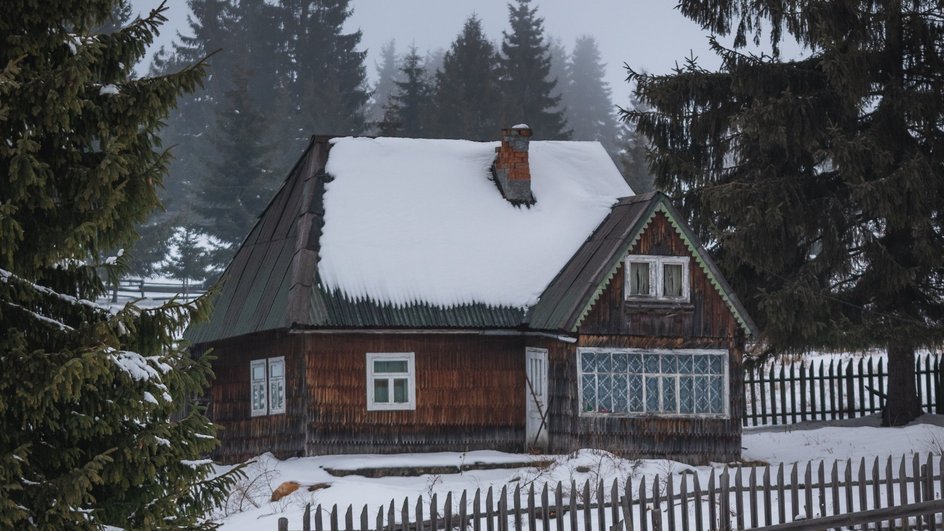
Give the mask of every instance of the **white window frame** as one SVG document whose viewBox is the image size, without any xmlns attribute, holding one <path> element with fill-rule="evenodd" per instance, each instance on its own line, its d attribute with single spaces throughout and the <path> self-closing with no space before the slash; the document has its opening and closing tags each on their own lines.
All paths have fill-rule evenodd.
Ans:
<svg viewBox="0 0 944 531">
<path fill-rule="evenodd" d="M 577 348 L 577 394 L 578 406 L 580 416 L 595 417 L 663 417 L 686 418 L 705 418 L 726 419 L 730 418 L 730 379 L 729 352 L 724 349 L 652 349 L 591 347 L 591 348 Z M 667 354 L 715 355 L 723 359 L 722 372 L 722 405 L 723 411 L 719 413 L 673 413 L 660 411 L 656 412 L 607 412 L 583 411 L 583 353 Z M 676 389 L 675 395 L 678 403 L 679 389 L 679 373 L 674 373 Z M 644 408 L 646 404 L 646 387 L 643 383 L 641 400 Z M 652 373 L 661 376 L 672 376 L 672 374 Z M 642 375 L 649 374 L 644 371 Z"/>
<path fill-rule="evenodd" d="M 250 361 L 250 396 L 251 416 L 253 417 L 266 415 L 268 412 L 268 394 L 266 360 L 264 359 Z M 257 409 L 255 398 L 257 385 L 261 385 L 262 407 Z M 261 369 L 262 377 L 258 378 L 255 377 L 257 369 Z"/>
<path fill-rule="evenodd" d="M 416 410 L 415 392 L 416 388 L 415 365 L 415 352 L 389 352 L 377 353 L 367 352 L 366 357 L 366 379 L 367 411 Z M 391 401 L 393 396 L 393 390 L 392 379 L 407 377 L 408 399 L 406 403 L 384 402 L 376 402 L 374 395 L 374 380 L 378 378 L 384 378 L 390 381 L 389 389 Z M 374 373 L 374 361 L 407 361 L 407 373 Z"/>
<path fill-rule="evenodd" d="M 286 413 L 286 404 L 287 400 L 286 391 L 286 365 L 284 355 L 278 357 L 268 358 L 268 381 L 269 415 L 280 414 Z M 281 407 L 278 408 L 273 405 L 272 394 L 274 389 L 281 389 Z M 275 376 L 272 367 L 279 364 L 281 365 L 281 376 Z M 273 384 L 277 382 L 282 384 L 277 388 Z"/>
<path fill-rule="evenodd" d="M 625 300 L 632 301 L 653 301 L 686 302 L 690 301 L 690 257 L 686 256 L 632 255 L 628 255 L 625 260 L 624 271 L 624 288 Z M 649 263 L 649 280 L 650 290 L 655 291 L 647 295 L 631 294 L 631 277 L 630 272 L 632 263 Z M 666 296 L 663 290 L 664 270 L 665 265 L 681 265 L 683 270 L 682 277 L 682 295 L 678 297 Z"/>
<path fill-rule="evenodd" d="M 250 361 L 250 397 L 251 417 L 255 417 L 286 413 L 287 403 L 286 375 L 287 369 L 284 356 L 268 358 L 263 358 Z M 282 407 L 278 408 L 272 407 L 270 393 L 275 382 L 281 383 L 281 399 Z M 256 408 L 253 395 L 256 386 L 262 384 L 263 408 Z M 281 376 L 273 376 L 272 366 L 278 364 L 282 366 Z M 256 368 L 262 369 L 262 378 L 255 378 Z"/>
</svg>

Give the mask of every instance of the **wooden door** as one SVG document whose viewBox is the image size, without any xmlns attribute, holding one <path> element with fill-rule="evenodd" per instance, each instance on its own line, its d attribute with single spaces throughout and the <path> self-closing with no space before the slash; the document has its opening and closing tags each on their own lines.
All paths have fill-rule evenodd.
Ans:
<svg viewBox="0 0 944 531">
<path fill-rule="evenodd" d="M 547 408 L 548 398 L 548 350 L 528 347 L 526 351 L 526 384 L 525 388 L 526 396 L 526 449 L 533 448 L 546 449 L 548 444 Z"/>
</svg>

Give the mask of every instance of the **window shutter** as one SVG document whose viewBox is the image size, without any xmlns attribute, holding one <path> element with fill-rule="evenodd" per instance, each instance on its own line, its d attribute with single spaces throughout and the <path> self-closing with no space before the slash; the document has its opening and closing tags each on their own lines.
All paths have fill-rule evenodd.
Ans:
<svg viewBox="0 0 944 531">
<path fill-rule="evenodd" d="M 251 416 L 267 415 L 268 411 L 266 371 L 266 360 L 253 360 L 250 364 L 251 390 Z"/>
</svg>

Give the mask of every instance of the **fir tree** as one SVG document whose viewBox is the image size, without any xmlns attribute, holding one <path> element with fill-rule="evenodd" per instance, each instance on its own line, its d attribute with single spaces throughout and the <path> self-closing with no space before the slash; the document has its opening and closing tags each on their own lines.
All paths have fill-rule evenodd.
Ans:
<svg viewBox="0 0 944 531">
<path fill-rule="evenodd" d="M 551 94 L 552 98 L 559 98 L 559 104 L 551 110 L 557 112 L 564 111 L 564 117 L 567 118 L 566 88 L 570 85 L 568 66 L 569 61 L 567 49 L 559 38 L 548 38 L 549 68 L 549 79 L 553 79 L 557 81 Z"/>
<path fill-rule="evenodd" d="M 781 2 L 772 10 L 768 2 L 732 0 L 712 2 L 681 1 L 680 12 L 710 32 L 734 36 L 734 51 L 712 42 L 723 63 L 720 72 L 707 72 L 692 61 L 668 76 L 632 74 L 637 94 L 653 111 L 628 113 L 652 142 L 658 185 L 679 198 L 697 227 L 717 242 L 717 257 L 765 332 L 762 338 L 772 350 L 800 350 L 811 347 L 852 348 L 885 345 L 888 351 L 889 375 L 885 422 L 901 426 L 921 413 L 915 387 L 914 348 L 939 344 L 944 334 L 944 209 L 944 35 L 939 2 L 920 0 L 845 1 L 831 0 Z M 769 28 L 775 56 L 752 56 L 736 51 L 751 39 L 759 42 L 764 27 Z M 784 61 L 777 56 L 778 44 L 788 34 L 808 49 L 807 58 Z"/>
<path fill-rule="evenodd" d="M 270 170 L 271 146 L 265 116 L 256 110 L 249 93 L 250 67 L 244 60 L 236 66 L 232 76 L 233 85 L 226 93 L 218 109 L 216 121 L 208 139 L 210 151 L 204 160 L 204 167 L 195 186 L 193 210 L 201 231 L 213 237 L 223 245 L 214 255 L 213 262 L 219 267 L 224 267 L 246 237 L 258 217 L 268 203 L 281 177 Z"/>
<path fill-rule="evenodd" d="M 207 360 L 193 360 L 174 338 L 193 316 L 205 313 L 203 306 L 170 304 L 147 312 L 130 306 L 114 314 L 90 301 L 105 293 L 98 267 L 120 269 L 122 259 L 94 260 L 106 250 L 130 244 L 134 222 L 141 222 L 158 203 L 157 193 L 168 159 L 155 133 L 179 94 L 195 90 L 203 75 L 201 64 L 158 78 L 130 79 L 130 68 L 140 59 L 164 18 L 160 8 L 125 28 L 106 34 L 92 33 L 112 13 L 113 0 L 85 0 L 67 5 L 34 0 L 11 0 L 0 4 L 0 195 L 0 375 L 0 529 L 99 529 L 105 525 L 136 529 L 211 528 L 207 512 L 223 498 L 233 477 L 207 479 L 212 469 L 202 458 L 215 447 L 213 426 L 197 407 L 176 420 L 170 420 L 191 398 L 202 394 L 210 374 Z"/>
<path fill-rule="evenodd" d="M 605 80 L 605 69 L 595 40 L 589 36 L 582 36 L 576 41 L 571 59 L 568 64 L 567 86 L 564 92 L 566 105 L 567 123 L 572 131 L 573 140 L 587 140 L 600 142 L 613 157 L 617 154 L 616 136 L 617 132 L 616 119 L 616 108 L 612 101 L 610 88 Z"/>
<path fill-rule="evenodd" d="M 365 51 L 359 51 L 361 32 L 345 33 L 343 27 L 352 12 L 348 0 L 288 0 L 280 5 L 280 19 L 285 32 L 286 49 L 283 78 L 289 80 L 289 93 L 292 98 L 292 114 L 288 116 L 294 149 L 292 153 L 300 151 L 311 135 L 316 133 L 352 135 L 364 132 L 366 125 L 365 112 L 369 97 L 366 84 Z"/>
<path fill-rule="evenodd" d="M 380 126 L 381 135 L 420 138 L 428 137 L 428 126 L 431 118 L 430 113 L 432 102 L 432 87 L 426 76 L 422 61 L 414 45 L 403 60 L 403 64 L 400 70 L 402 81 L 395 81 L 396 88 L 385 113 L 383 121 Z"/>
<path fill-rule="evenodd" d="M 170 277 L 181 281 L 183 286 L 183 297 L 188 298 L 190 287 L 194 281 L 199 283 L 207 279 L 209 275 L 209 270 L 212 265 L 211 254 L 200 243 L 200 234 L 184 218 L 185 224 L 177 228 L 174 234 L 170 239 L 170 243 L 173 248 L 159 268 L 160 272 Z"/>
<path fill-rule="evenodd" d="M 557 80 L 550 77 L 550 64 L 549 47 L 543 37 L 543 19 L 536 16 L 537 8 L 530 8 L 530 0 L 517 0 L 517 6 L 509 5 L 511 33 L 505 32 L 501 47 L 500 65 L 502 106 L 502 120 L 505 125 L 526 122 L 533 130 L 536 138 L 553 139 L 568 139 L 570 135 L 563 112 L 559 110 L 561 98 L 553 96 Z"/>
<path fill-rule="evenodd" d="M 396 82 L 400 80 L 400 70 L 396 53 L 395 40 L 390 40 L 381 47 L 381 61 L 376 65 L 377 80 L 373 87 L 368 118 L 371 128 L 378 127 L 384 118 L 385 111 L 396 88 Z"/>
<path fill-rule="evenodd" d="M 499 115 L 497 57 L 494 47 L 485 36 L 479 19 L 473 15 L 466 21 L 460 34 L 443 57 L 442 67 L 436 74 L 435 121 L 432 125 L 431 135 L 440 138 L 454 138 L 485 141 L 496 138 L 500 129 L 497 119 Z"/>
</svg>

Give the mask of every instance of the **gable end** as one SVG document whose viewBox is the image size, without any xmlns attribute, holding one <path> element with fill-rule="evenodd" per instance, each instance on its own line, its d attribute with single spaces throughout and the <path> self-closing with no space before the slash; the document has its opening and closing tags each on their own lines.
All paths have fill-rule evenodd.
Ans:
<svg viewBox="0 0 944 531">
<path fill-rule="evenodd" d="M 652 207 L 637 225 L 628 241 L 622 245 L 609 265 L 607 272 L 579 313 L 570 330 L 575 333 L 612 281 L 628 253 L 636 248 L 643 233 L 647 230 L 658 213 L 662 213 L 686 247 L 690 255 L 702 271 L 744 331 L 746 335 L 756 336 L 756 327 L 711 259 L 700 245 L 696 244 L 694 235 L 680 219 L 680 214 L 668 202 L 666 198 L 660 194 Z"/>
</svg>

